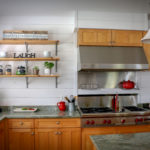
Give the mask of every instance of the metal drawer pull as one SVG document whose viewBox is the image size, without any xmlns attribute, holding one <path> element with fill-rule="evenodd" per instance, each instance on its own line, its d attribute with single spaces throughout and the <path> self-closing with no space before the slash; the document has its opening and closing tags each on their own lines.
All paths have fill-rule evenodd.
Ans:
<svg viewBox="0 0 150 150">
<path fill-rule="evenodd" d="M 59 125 L 60 123 L 60 121 L 57 121 L 56 124 Z"/>
<path fill-rule="evenodd" d="M 59 135 L 63 134 L 61 133 L 63 132 L 58 132 Z"/>
<path fill-rule="evenodd" d="M 23 125 L 25 123 L 21 122 L 20 121 L 20 125 Z"/>
<path fill-rule="evenodd" d="M 58 135 L 58 132 L 55 132 L 55 135 Z"/>
<path fill-rule="evenodd" d="M 34 135 L 36 133 L 32 132 L 31 135 Z"/>
</svg>

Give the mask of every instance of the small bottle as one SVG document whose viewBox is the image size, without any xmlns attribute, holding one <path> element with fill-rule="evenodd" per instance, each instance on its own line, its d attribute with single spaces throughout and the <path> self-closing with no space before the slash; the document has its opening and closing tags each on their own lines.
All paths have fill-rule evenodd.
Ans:
<svg viewBox="0 0 150 150">
<path fill-rule="evenodd" d="M 4 66 L 0 65 L 0 75 L 3 75 L 3 67 Z"/>
<path fill-rule="evenodd" d="M 6 74 L 7 75 L 11 75 L 12 73 L 11 65 L 6 65 L 5 75 Z"/>
</svg>

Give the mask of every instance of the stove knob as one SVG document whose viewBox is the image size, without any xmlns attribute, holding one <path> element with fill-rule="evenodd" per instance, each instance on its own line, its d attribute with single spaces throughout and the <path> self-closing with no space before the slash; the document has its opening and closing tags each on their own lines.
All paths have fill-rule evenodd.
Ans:
<svg viewBox="0 0 150 150">
<path fill-rule="evenodd" d="M 111 120 L 108 120 L 108 124 L 111 124 Z"/>
<path fill-rule="evenodd" d="M 124 119 L 120 121 L 122 122 L 121 123 L 125 124 L 123 123 L 125 123 L 125 119 Z"/>
<path fill-rule="evenodd" d="M 107 122 L 107 120 L 105 120 L 104 119 L 103 124 L 106 124 Z"/>
<path fill-rule="evenodd" d="M 143 122 L 143 118 L 140 118 L 139 121 L 142 122 Z"/>
<path fill-rule="evenodd" d="M 139 121 L 138 117 L 137 119 L 136 117 L 135 122 L 138 123 Z"/>
<path fill-rule="evenodd" d="M 93 121 L 92 119 L 91 124 L 94 125 L 95 123 L 94 119 Z"/>
<path fill-rule="evenodd" d="M 89 119 L 88 121 L 87 119 L 86 124 L 89 125 L 90 123 Z"/>
</svg>

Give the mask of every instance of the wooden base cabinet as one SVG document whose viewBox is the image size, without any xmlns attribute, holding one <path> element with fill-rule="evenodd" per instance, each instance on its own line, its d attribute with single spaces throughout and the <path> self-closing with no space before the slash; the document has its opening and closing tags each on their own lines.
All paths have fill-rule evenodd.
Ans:
<svg viewBox="0 0 150 150">
<path fill-rule="evenodd" d="M 35 150 L 80 150 L 81 148 L 81 133 L 80 128 L 54 128 L 50 129 L 36 129 L 35 132 Z"/>
<path fill-rule="evenodd" d="M 4 129 L 5 125 L 4 127 L 4 121 L 0 122 L 0 150 L 5 150 L 5 146 L 4 148 L 5 144 L 4 141 L 5 143 L 5 135 L 4 137 L 5 131 L 5 127 Z"/>
<path fill-rule="evenodd" d="M 8 150 L 34 150 L 35 135 L 34 130 L 34 120 L 32 119 L 9 119 L 7 120 L 8 132 Z"/>
<path fill-rule="evenodd" d="M 34 130 L 32 129 L 9 129 L 9 150 L 34 150 Z"/>
</svg>

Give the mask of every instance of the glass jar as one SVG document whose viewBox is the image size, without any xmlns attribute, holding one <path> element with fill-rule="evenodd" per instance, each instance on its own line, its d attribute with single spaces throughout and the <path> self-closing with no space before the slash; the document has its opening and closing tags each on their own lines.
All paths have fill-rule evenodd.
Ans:
<svg viewBox="0 0 150 150">
<path fill-rule="evenodd" d="M 18 66 L 16 73 L 16 75 L 25 75 L 26 74 L 26 70 L 24 66 Z"/>
<path fill-rule="evenodd" d="M 0 65 L 0 75 L 3 75 L 3 67 L 4 66 Z"/>
<path fill-rule="evenodd" d="M 12 73 L 11 65 L 6 65 L 5 74 L 7 75 L 11 75 Z"/>
</svg>

